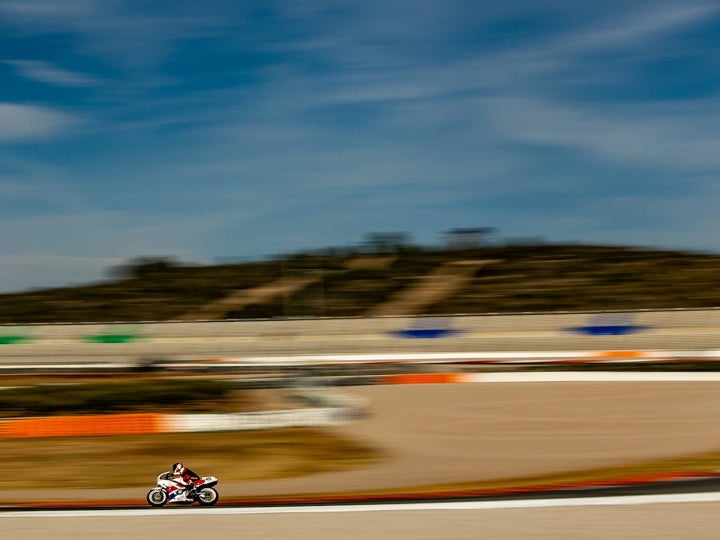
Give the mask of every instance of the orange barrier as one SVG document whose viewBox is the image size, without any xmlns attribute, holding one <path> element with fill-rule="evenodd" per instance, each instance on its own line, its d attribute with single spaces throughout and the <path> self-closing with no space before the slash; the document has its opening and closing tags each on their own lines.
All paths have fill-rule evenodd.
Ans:
<svg viewBox="0 0 720 540">
<path fill-rule="evenodd" d="M 637 358 L 646 356 L 646 351 L 632 351 L 628 350 L 626 351 L 605 351 L 598 354 L 599 357 L 606 358 Z"/>
<path fill-rule="evenodd" d="M 166 432 L 164 417 L 167 415 L 151 413 L 134 413 L 128 414 L 73 416 L 63 416 L 7 420 L 0 423 L 0 438 L 68 437 L 73 436 L 95 436 L 149 434 Z"/>
<path fill-rule="evenodd" d="M 385 376 L 381 380 L 381 384 L 425 384 L 448 383 L 462 382 L 462 374 L 448 373 L 426 373 L 422 374 L 398 374 Z"/>
</svg>

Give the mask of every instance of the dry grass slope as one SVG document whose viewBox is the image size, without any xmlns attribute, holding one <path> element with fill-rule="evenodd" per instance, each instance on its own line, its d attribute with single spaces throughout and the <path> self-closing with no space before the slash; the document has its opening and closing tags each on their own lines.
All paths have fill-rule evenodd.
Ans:
<svg viewBox="0 0 720 540">
<path fill-rule="evenodd" d="M 0 323 L 11 324 L 61 322 L 101 322 L 167 320 L 192 317 L 207 318 L 339 317 L 372 314 L 436 314 L 574 310 L 606 310 L 716 307 L 720 304 L 720 255 L 612 246 L 560 245 L 502 246 L 460 251 L 417 250 L 367 257 L 327 257 L 308 255 L 275 261 L 204 266 L 162 265 L 149 271 L 137 272 L 112 281 L 92 285 L 0 295 Z M 458 263 L 465 260 L 495 260 L 493 264 L 464 267 Z"/>
</svg>

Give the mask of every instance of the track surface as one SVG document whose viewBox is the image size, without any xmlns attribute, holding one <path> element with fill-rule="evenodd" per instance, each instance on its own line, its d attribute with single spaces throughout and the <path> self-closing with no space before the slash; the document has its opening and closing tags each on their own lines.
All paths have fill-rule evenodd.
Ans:
<svg viewBox="0 0 720 540">
<path fill-rule="evenodd" d="M 215 470 L 207 471 L 222 480 L 219 487 L 223 499 L 298 494 L 338 493 L 381 488 L 390 489 L 476 480 L 496 480 L 603 467 L 717 450 L 720 445 L 720 383 L 688 382 L 637 383 L 566 383 L 415 385 L 347 388 L 347 392 L 369 398 L 372 414 L 363 420 L 334 428 L 347 436 L 361 439 L 381 449 L 387 458 L 377 465 L 357 470 L 326 473 L 305 477 L 258 482 L 224 483 L 231 471 Z M 70 500 L 143 501 L 149 486 L 114 490 L 69 490 L 0 492 L 0 502 Z M 168 462 L 176 461 L 175 456 L 168 456 Z M 237 467 L 243 467 L 240 455 Z"/>
<path fill-rule="evenodd" d="M 720 493 L 700 493 L 685 495 L 631 496 L 604 498 L 550 499 L 525 501 L 457 502 L 359 506 L 327 506 L 282 508 L 194 508 L 98 511 L 0 513 L 0 525 L 6 537 L 20 540 L 52 537 L 84 539 L 131 537 L 137 540 L 156 538 L 170 531 L 182 531 L 182 537 L 201 536 L 221 540 L 241 538 L 261 538 L 265 540 L 308 539 L 321 540 L 335 538 L 346 540 L 365 540 L 369 538 L 390 538 L 400 540 L 448 539 L 459 540 L 495 539 L 606 539 L 610 538 L 639 539 L 717 538 L 716 531 L 720 523 Z"/>
<path fill-rule="evenodd" d="M 307 478 L 220 486 L 221 495 L 230 496 L 321 492 L 364 487 L 401 486 L 568 471 L 717 449 L 720 435 L 717 419 L 720 409 L 719 383 L 665 383 L 474 384 L 406 386 L 348 389 L 372 399 L 374 416 L 338 429 L 384 447 L 390 459 L 370 469 L 325 474 Z M 169 508 L 165 510 L 102 510 L 74 512 L 0 512 L 0 527 L 7 538 L 152 538 L 174 529 L 184 536 L 212 534 L 212 538 L 313 539 L 464 539 L 575 538 L 608 539 L 717 538 L 720 524 L 720 497 L 716 494 L 681 494 L 694 491 L 716 491 L 717 479 L 672 483 L 615 490 L 561 492 L 466 504 L 452 502 L 396 506 L 380 505 L 305 506 L 289 508 Z M 637 495 L 659 490 L 680 493 L 667 498 L 622 498 L 595 500 L 595 496 Z M 147 488 L 133 490 L 127 498 L 142 501 Z M 70 500 L 79 494 L 73 490 L 59 498 Z M 48 494 L 36 493 L 37 500 L 46 500 Z"/>
</svg>

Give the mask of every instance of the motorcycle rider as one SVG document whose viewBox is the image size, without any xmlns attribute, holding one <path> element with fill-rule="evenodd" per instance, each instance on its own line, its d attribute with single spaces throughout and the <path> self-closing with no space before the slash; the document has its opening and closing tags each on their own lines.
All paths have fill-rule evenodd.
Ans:
<svg viewBox="0 0 720 540">
<path fill-rule="evenodd" d="M 181 484 L 185 487 L 185 494 L 190 497 L 195 488 L 194 480 L 200 479 L 200 477 L 193 471 L 186 467 L 180 461 L 172 464 L 171 473 L 172 479 Z"/>
</svg>

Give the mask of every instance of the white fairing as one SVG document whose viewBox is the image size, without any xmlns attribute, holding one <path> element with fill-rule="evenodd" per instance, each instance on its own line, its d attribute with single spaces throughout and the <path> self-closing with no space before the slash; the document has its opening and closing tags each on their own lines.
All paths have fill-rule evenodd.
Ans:
<svg viewBox="0 0 720 540">
<path fill-rule="evenodd" d="M 195 481 L 195 496 L 188 497 L 187 492 L 188 486 L 181 482 L 174 479 L 175 478 L 169 470 L 158 475 L 157 480 L 157 489 L 162 489 L 167 495 L 167 500 L 159 505 L 162 506 L 165 502 L 172 503 L 191 503 L 198 500 L 197 493 L 205 489 L 214 487 L 218 482 L 217 478 L 213 477 L 202 477 L 199 481 Z M 215 499 L 210 503 L 198 501 L 202 504 L 214 504 L 217 498 L 217 494 L 215 492 Z M 150 504 L 150 492 L 148 495 L 148 501 Z"/>
</svg>

